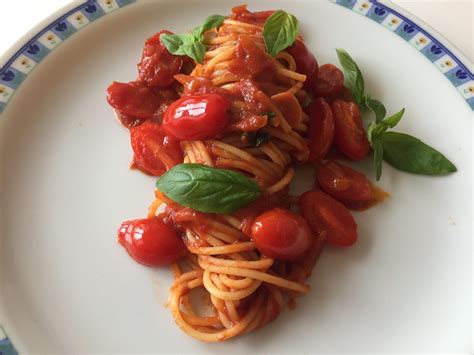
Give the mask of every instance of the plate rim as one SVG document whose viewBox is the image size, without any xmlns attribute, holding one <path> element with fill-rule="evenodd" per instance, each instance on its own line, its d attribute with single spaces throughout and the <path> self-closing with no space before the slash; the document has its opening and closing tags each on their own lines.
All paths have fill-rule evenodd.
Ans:
<svg viewBox="0 0 474 355">
<path fill-rule="evenodd" d="M 50 30 L 60 22 L 66 20 L 67 17 L 78 12 L 85 13 L 82 11 L 86 6 L 95 5 L 104 12 L 99 16 L 95 18 L 87 18 L 88 22 L 84 27 L 96 20 L 101 18 L 106 15 L 136 2 L 136 0 L 109 0 L 117 7 L 108 12 L 104 10 L 104 0 L 76 0 L 69 3 L 56 11 L 38 23 L 22 36 L 8 49 L 0 56 L 0 90 L 5 85 L 1 78 L 11 67 L 11 64 L 23 54 L 26 49 L 42 35 Z M 387 0 L 326 0 L 342 6 L 368 18 L 367 14 L 362 13 L 354 8 L 364 3 L 368 3 L 372 6 L 380 6 L 406 21 L 410 21 L 422 30 L 436 41 L 442 44 L 452 56 L 456 57 L 466 70 L 470 80 L 463 84 L 470 83 L 474 86 L 474 75 L 472 69 L 472 64 L 462 52 L 454 45 L 437 31 L 425 22 L 408 11 L 393 3 Z M 3 335 L 2 328 L 7 335 L 7 338 L 0 337 L 0 350 L 13 354 L 17 353 L 12 344 L 15 343 L 20 351 L 26 348 L 20 337 L 13 329 L 8 318 L 4 316 L 3 303 L 0 299 L 0 335 Z M 28 76 L 29 71 L 14 88 L 8 87 L 14 91 L 5 103 L 0 99 L 0 120 L 9 100 L 16 90 Z M 58 46 L 76 32 L 79 32 L 82 27 L 76 29 L 66 37 L 62 39 Z M 469 102 L 464 96 L 465 100 L 474 112 L 474 95 Z M 52 47 L 42 59 L 57 47 Z M 0 273 L 0 281 L 3 280 L 1 272 Z M 452 82 L 453 88 L 458 89 Z M 40 64 L 39 60 L 36 64 Z"/>
</svg>

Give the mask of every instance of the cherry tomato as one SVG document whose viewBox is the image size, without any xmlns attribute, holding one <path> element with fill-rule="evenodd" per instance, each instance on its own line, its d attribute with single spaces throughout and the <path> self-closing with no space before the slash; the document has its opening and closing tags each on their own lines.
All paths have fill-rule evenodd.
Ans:
<svg viewBox="0 0 474 355">
<path fill-rule="evenodd" d="M 180 257 L 186 249 L 184 244 L 173 228 L 167 225 L 159 219 L 155 218 L 150 218 L 146 219 L 140 219 L 123 222 L 118 231 L 118 240 L 126 249 L 130 255 L 139 263 L 149 266 L 158 266 L 169 265 Z"/>
<path fill-rule="evenodd" d="M 319 69 L 317 79 L 313 86 L 314 91 L 317 96 L 328 96 L 337 94 L 341 90 L 343 86 L 344 80 L 344 76 L 341 70 L 335 66 L 331 64 L 323 64 Z"/>
<path fill-rule="evenodd" d="M 317 61 L 312 53 L 308 49 L 305 44 L 301 40 L 297 39 L 292 46 L 287 48 L 288 53 L 293 57 L 296 63 L 297 72 L 303 74 L 307 76 L 305 83 L 305 87 L 312 87 L 315 83 L 317 79 L 319 70 Z"/>
<path fill-rule="evenodd" d="M 164 114 L 163 123 L 163 128 L 168 135 L 179 140 L 200 140 L 213 138 L 222 133 L 226 126 L 228 121 L 228 116 L 227 112 L 230 106 L 228 100 L 223 96 L 219 94 L 204 94 L 184 97 L 172 103 Z"/>
<path fill-rule="evenodd" d="M 121 111 L 116 109 L 115 111 L 116 115 L 117 118 L 122 125 L 127 128 L 131 128 L 139 125 L 143 123 L 146 119 L 136 117 L 131 115 L 127 115 L 122 112 Z"/>
<path fill-rule="evenodd" d="M 138 82 L 123 83 L 117 82 L 113 82 L 107 89 L 107 101 L 111 106 L 120 111 L 121 114 L 132 116 L 139 119 L 146 119 L 152 117 L 159 108 L 162 102 L 157 97 L 152 89 L 149 88 L 142 83 Z"/>
<path fill-rule="evenodd" d="M 365 202 L 371 200 L 373 193 L 369 180 L 362 174 L 347 166 L 341 164 L 335 161 L 328 161 L 319 168 L 317 172 L 317 180 L 319 185 L 322 190 L 347 206 L 355 202 Z"/>
<path fill-rule="evenodd" d="M 281 260 L 291 260 L 296 258 L 304 253 L 311 247 L 313 240 L 310 228 L 304 219 L 288 210 L 277 208 L 266 212 L 257 217 L 251 227 L 251 235 L 257 249 L 263 254 L 269 257 Z"/>
<path fill-rule="evenodd" d="M 157 176 L 161 175 L 175 165 L 183 162 L 182 153 L 179 143 L 167 136 L 161 126 L 155 123 L 149 122 L 145 123 L 130 130 L 132 147 L 134 154 L 134 162 L 144 172 Z"/>
<path fill-rule="evenodd" d="M 329 243 L 336 246 L 345 247 L 353 245 L 357 239 L 357 224 L 350 213 L 345 206 L 328 195 L 321 191 L 309 191 L 300 196 L 300 211 L 303 216 L 308 222 L 313 232 L 317 233 L 319 237 L 324 238 Z"/>
<path fill-rule="evenodd" d="M 324 98 L 316 98 L 309 106 L 308 111 L 310 118 L 308 127 L 309 151 L 309 160 L 314 162 L 322 159 L 328 152 L 334 140 L 334 133 L 335 127 L 333 114 L 329 105 Z"/>
<path fill-rule="evenodd" d="M 144 47 L 141 60 L 138 66 L 139 78 L 149 86 L 165 87 L 171 85 L 174 80 L 174 75 L 179 73 L 183 63 L 182 57 L 170 54 L 164 45 L 160 42 L 160 37 L 163 33 L 172 34 L 170 31 L 162 30 L 146 40 Z"/>
<path fill-rule="evenodd" d="M 370 146 L 363 125 L 358 107 L 355 103 L 339 100 L 335 100 L 331 106 L 335 122 L 335 143 L 339 150 L 348 157 L 354 160 L 359 160 L 365 157 L 370 151 Z"/>
</svg>

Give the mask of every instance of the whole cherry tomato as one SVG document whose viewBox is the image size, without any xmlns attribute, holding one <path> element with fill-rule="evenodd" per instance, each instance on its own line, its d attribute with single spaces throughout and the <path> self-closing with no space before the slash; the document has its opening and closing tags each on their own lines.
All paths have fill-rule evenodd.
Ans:
<svg viewBox="0 0 474 355">
<path fill-rule="evenodd" d="M 133 82 L 127 83 L 113 82 L 107 89 L 107 101 L 112 107 L 120 111 L 121 114 L 132 116 L 144 120 L 152 117 L 156 111 L 160 108 L 162 101 L 156 96 L 154 91 L 141 82 Z"/>
<path fill-rule="evenodd" d="M 146 122 L 139 126 L 131 128 L 130 132 L 131 136 L 131 143 L 134 154 L 134 162 L 141 170 L 152 175 L 157 176 L 161 175 L 175 165 L 182 163 L 183 160 L 182 153 L 179 143 L 167 136 L 160 125 L 152 122 Z"/>
<path fill-rule="evenodd" d="M 323 238 L 329 243 L 336 246 L 345 247 L 353 245 L 357 239 L 357 224 L 352 216 L 345 206 L 328 195 L 321 191 L 309 191 L 300 196 L 300 211 L 303 216 L 308 222 L 313 232 L 317 233 L 319 237 Z"/>
<path fill-rule="evenodd" d="M 163 123 L 163 128 L 168 135 L 178 140 L 198 140 L 214 138 L 223 132 L 228 122 L 228 111 L 230 104 L 226 98 L 219 94 L 204 94 L 184 97 L 172 103 L 164 114 Z"/>
<path fill-rule="evenodd" d="M 140 219 L 123 222 L 120 227 L 117 233 L 119 242 L 123 245 L 131 256 L 139 263 L 149 266 L 158 266 L 169 265 L 180 257 L 186 249 L 184 244 L 173 228 L 167 225 L 159 219 L 155 218 L 149 218 L 147 219 Z"/>
<path fill-rule="evenodd" d="M 310 119 L 308 127 L 308 132 L 309 160 L 314 162 L 322 159 L 328 152 L 334 140 L 334 133 L 335 127 L 333 114 L 329 105 L 324 98 L 316 98 L 309 106 L 308 111 Z"/>
<path fill-rule="evenodd" d="M 322 190 L 347 206 L 355 202 L 365 202 L 371 200 L 373 192 L 369 180 L 362 174 L 347 166 L 341 164 L 335 161 L 328 161 L 320 167 L 317 172 L 317 180 L 319 185 Z"/>
<path fill-rule="evenodd" d="M 141 61 L 138 65 L 139 78 L 149 86 L 165 87 L 171 85 L 174 80 L 174 75 L 179 73 L 183 64 L 183 59 L 182 57 L 171 54 L 161 42 L 160 37 L 163 33 L 172 34 L 172 32 L 166 30 L 162 30 L 146 40 L 143 50 Z"/>
<path fill-rule="evenodd" d="M 370 145 L 365 132 L 358 107 L 355 103 L 339 100 L 335 100 L 331 106 L 335 122 L 335 144 L 344 155 L 354 160 L 359 160 L 365 158 L 370 151 Z"/>
<path fill-rule="evenodd" d="M 329 96 L 337 94 L 342 88 L 344 83 L 344 76 L 342 71 L 335 66 L 331 64 L 323 64 L 319 69 L 317 79 L 313 86 L 314 91 L 317 96 Z"/>
<path fill-rule="evenodd" d="M 295 214 L 288 210 L 276 208 L 262 214 L 256 218 L 251 227 L 251 235 L 257 249 L 263 254 L 269 257 L 281 260 L 291 260 L 296 258 L 304 253 L 311 247 L 313 240 L 310 228 L 305 220 L 300 216 Z"/>
<path fill-rule="evenodd" d="M 297 72 L 303 74 L 307 76 L 305 83 L 305 87 L 312 87 L 315 83 L 317 79 L 318 75 L 318 64 L 313 54 L 309 50 L 306 46 L 301 40 L 297 39 L 292 46 L 287 48 L 288 53 L 293 57 L 296 63 Z"/>
</svg>

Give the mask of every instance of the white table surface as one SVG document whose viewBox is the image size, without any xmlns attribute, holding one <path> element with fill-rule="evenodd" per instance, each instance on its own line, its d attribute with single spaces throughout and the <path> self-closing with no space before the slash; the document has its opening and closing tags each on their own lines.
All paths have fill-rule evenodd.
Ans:
<svg viewBox="0 0 474 355">
<path fill-rule="evenodd" d="M 443 35 L 465 54 L 468 59 L 474 62 L 474 40 L 473 35 L 474 31 L 473 27 L 474 15 L 474 0 L 393 0 L 393 2 L 409 11 L 423 20 Z M 66 4 L 70 3 L 70 0 L 0 0 L 0 12 L 2 16 L 0 23 L 0 31 L 1 35 L 0 48 L 0 55 L 4 53 L 12 44 L 35 25 L 43 19 Z"/>
</svg>

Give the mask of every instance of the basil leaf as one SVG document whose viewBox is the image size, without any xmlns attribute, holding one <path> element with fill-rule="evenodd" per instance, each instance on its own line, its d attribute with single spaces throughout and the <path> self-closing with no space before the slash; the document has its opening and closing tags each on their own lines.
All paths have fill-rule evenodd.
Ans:
<svg viewBox="0 0 474 355">
<path fill-rule="evenodd" d="M 214 168 L 198 164 L 180 164 L 175 166 L 167 172 L 157 181 L 156 186 L 164 195 L 181 205 L 186 206 L 198 211 L 209 213 L 231 213 L 245 206 L 260 196 L 261 192 L 257 183 L 253 180 L 230 170 Z"/>
<path fill-rule="evenodd" d="M 400 170 L 422 175 L 440 175 L 450 173 L 457 171 L 456 167 L 442 154 L 415 137 L 405 134 L 391 131 L 382 133 L 378 137 L 383 147 L 383 159 L 392 166 Z"/>
<path fill-rule="evenodd" d="M 268 142 L 270 138 L 270 135 L 266 132 L 262 131 L 259 131 L 255 132 L 247 132 L 243 133 L 243 139 L 252 147 L 259 147 L 264 144 Z"/>
<path fill-rule="evenodd" d="M 193 42 L 185 43 L 183 47 L 184 53 L 189 57 L 195 60 L 196 62 L 201 63 L 205 55 L 206 48 L 202 42 L 194 41 Z"/>
<path fill-rule="evenodd" d="M 274 57 L 280 52 L 293 44 L 299 31 L 299 23 L 295 16 L 282 10 L 276 10 L 265 22 L 263 30 L 263 35 L 268 53 Z"/>
<path fill-rule="evenodd" d="M 377 182 L 380 178 L 382 174 L 382 169 L 383 151 L 383 147 L 379 139 L 375 137 L 372 142 L 372 147 L 374 151 L 374 157 L 373 157 L 375 172 Z"/>
<path fill-rule="evenodd" d="M 364 96 L 364 103 L 366 107 L 373 111 L 376 117 L 376 122 L 380 122 L 385 116 L 386 114 L 386 110 L 383 104 L 379 101 L 375 99 L 373 99 L 368 96 Z"/>
<path fill-rule="evenodd" d="M 392 128 L 396 126 L 404 115 L 405 110 L 403 107 L 403 109 L 391 116 L 383 120 L 383 124 L 384 123 L 390 128 Z"/>
<path fill-rule="evenodd" d="M 355 101 L 359 104 L 364 104 L 364 80 L 361 72 L 359 68 L 355 62 L 349 54 L 344 49 L 338 48 L 336 50 L 339 61 L 343 69 L 345 81 L 345 83 L 351 91 L 354 96 Z"/>
<path fill-rule="evenodd" d="M 195 28 L 191 34 L 162 34 L 160 37 L 161 42 L 171 54 L 178 55 L 185 55 L 200 63 L 203 61 L 206 49 L 203 43 L 203 33 L 211 29 L 221 25 L 225 18 L 224 16 L 218 15 L 212 15 L 206 19 L 203 25 Z"/>
<path fill-rule="evenodd" d="M 169 34 L 161 34 L 160 39 L 161 43 L 165 46 L 170 53 L 176 55 L 185 55 L 184 49 L 183 47 L 185 39 L 185 35 Z"/>
<path fill-rule="evenodd" d="M 262 112 L 261 111 L 260 116 L 264 116 L 266 115 L 268 119 L 271 119 L 275 117 L 276 115 L 276 113 L 271 111 L 267 111 L 269 112 Z"/>
<path fill-rule="evenodd" d="M 223 22 L 225 19 L 225 17 L 221 15 L 210 15 L 201 26 L 195 28 L 192 33 L 196 38 L 197 36 L 200 41 L 201 39 L 202 34 L 203 34 L 207 31 L 214 28 L 218 28 Z"/>
</svg>

